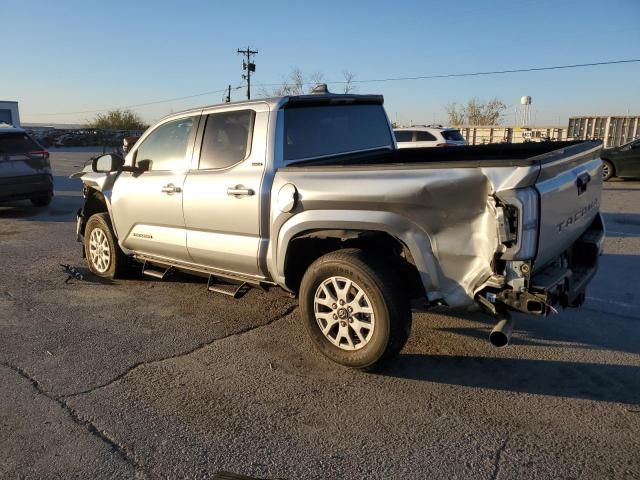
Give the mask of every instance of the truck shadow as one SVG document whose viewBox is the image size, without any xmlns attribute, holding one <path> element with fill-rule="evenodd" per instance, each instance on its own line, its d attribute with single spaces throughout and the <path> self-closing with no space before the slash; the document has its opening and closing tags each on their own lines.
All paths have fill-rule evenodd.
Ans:
<svg viewBox="0 0 640 480">
<path fill-rule="evenodd" d="M 480 355 L 465 355 L 462 350 L 453 348 L 450 354 L 425 352 L 421 353 L 413 347 L 412 351 L 400 355 L 395 363 L 382 373 L 387 376 L 479 388 L 640 405 L 640 366 L 618 363 L 629 363 L 628 354 L 634 355 L 636 365 L 640 348 L 640 318 L 622 316 L 591 309 L 588 302 L 584 310 L 570 310 L 550 318 L 542 318 L 514 315 L 515 328 L 510 347 L 498 351 L 489 344 L 488 337 L 495 322 L 487 314 L 447 312 L 448 320 L 445 327 L 430 329 L 426 322 L 414 324 L 414 328 L 431 330 L 417 335 L 432 337 L 434 343 L 440 343 L 444 336 L 450 337 L 446 343 L 452 346 L 451 337 L 460 336 L 468 338 L 460 344 L 474 343 L 473 351 L 482 351 Z M 617 358 L 615 364 L 599 362 L 603 358 Z M 588 361 L 571 361 L 577 357 Z M 521 358 L 505 358 L 510 354 Z"/>
<path fill-rule="evenodd" d="M 28 221 L 55 222 L 75 222 L 75 214 L 78 208 L 82 207 L 82 196 L 55 194 L 50 205 L 43 207 L 34 207 L 28 200 L 24 201 L 17 201 L 0 204 L 0 219 L 12 219 Z"/>
<path fill-rule="evenodd" d="M 640 236 L 640 214 L 632 213 L 602 213 L 606 228 L 606 233 L 608 237 L 636 237 Z"/>
<path fill-rule="evenodd" d="M 535 394 L 640 405 L 640 368 L 636 366 L 510 358 L 498 358 L 475 356 L 402 354 L 392 366 L 382 374 L 394 377 L 470 387 L 530 394 Z"/>
</svg>

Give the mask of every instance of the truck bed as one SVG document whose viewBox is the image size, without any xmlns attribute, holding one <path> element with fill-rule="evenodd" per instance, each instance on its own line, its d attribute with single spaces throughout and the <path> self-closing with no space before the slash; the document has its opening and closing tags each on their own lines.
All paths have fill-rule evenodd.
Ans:
<svg viewBox="0 0 640 480">
<path fill-rule="evenodd" d="M 288 163 L 286 167 L 325 166 L 401 165 L 410 165 L 421 164 L 420 167 L 442 168 L 445 164 L 449 167 L 467 168 L 477 166 L 525 166 L 547 162 L 555 161 L 561 156 L 577 154 L 591 149 L 602 142 L 596 141 L 562 141 L 560 142 L 548 142 L 513 144 L 499 144 L 438 148 L 410 148 L 391 151 L 376 151 L 337 155 L 314 159 L 302 160 Z"/>
<path fill-rule="evenodd" d="M 391 224 L 397 227 L 391 233 L 408 245 L 412 242 L 421 241 L 423 246 L 414 250 L 425 259 L 419 270 L 428 291 L 441 293 L 447 304 L 459 306 L 473 301 L 474 292 L 493 273 L 492 266 L 498 244 L 496 221 L 493 204 L 496 198 L 506 203 L 517 205 L 514 195 L 526 191 L 529 199 L 534 191 L 536 201 L 528 200 L 526 219 L 522 210 L 517 222 L 518 238 L 528 238 L 533 250 L 524 257 L 534 261 L 532 268 L 534 272 L 554 261 L 588 229 L 598 214 L 598 202 L 602 186 L 600 152 L 600 142 L 554 142 L 372 151 L 291 162 L 284 168 L 279 168 L 274 181 L 274 192 L 289 182 L 298 190 L 298 211 L 310 216 L 315 209 L 332 218 L 344 218 L 348 214 L 352 220 L 339 226 L 345 228 L 362 219 L 384 217 L 378 224 L 367 220 L 370 228 L 388 231 Z M 274 205 L 272 223 L 277 231 L 286 219 Z"/>
</svg>

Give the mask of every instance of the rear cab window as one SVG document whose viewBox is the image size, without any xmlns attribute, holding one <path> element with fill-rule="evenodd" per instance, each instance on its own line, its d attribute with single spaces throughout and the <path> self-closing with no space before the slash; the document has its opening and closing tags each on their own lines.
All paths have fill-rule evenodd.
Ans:
<svg viewBox="0 0 640 480">
<path fill-rule="evenodd" d="M 289 106 L 284 108 L 283 148 L 283 158 L 286 164 L 300 160 L 384 148 L 393 149 L 393 140 L 387 118 L 382 106 L 377 104 Z"/>
</svg>

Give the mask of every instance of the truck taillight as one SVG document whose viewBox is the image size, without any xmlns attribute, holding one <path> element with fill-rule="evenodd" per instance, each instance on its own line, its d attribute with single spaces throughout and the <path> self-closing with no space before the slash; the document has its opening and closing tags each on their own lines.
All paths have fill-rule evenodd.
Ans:
<svg viewBox="0 0 640 480">
<path fill-rule="evenodd" d="M 514 243 L 508 246 L 507 250 L 503 253 L 503 258 L 513 260 L 529 260 L 535 257 L 537 249 L 539 214 L 538 201 L 538 192 L 533 188 L 520 188 L 518 189 L 508 190 L 499 192 L 498 197 L 506 206 L 504 211 L 505 217 L 505 226 L 507 231 L 511 232 L 515 231 L 516 238 Z"/>
</svg>

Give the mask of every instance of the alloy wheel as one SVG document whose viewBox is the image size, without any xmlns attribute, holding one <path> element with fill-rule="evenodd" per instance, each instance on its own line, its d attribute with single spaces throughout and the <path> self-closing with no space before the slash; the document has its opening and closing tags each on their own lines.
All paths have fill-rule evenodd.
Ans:
<svg viewBox="0 0 640 480">
<path fill-rule="evenodd" d="M 323 335 L 334 345 L 343 350 L 351 351 L 361 349 L 371 340 L 375 327 L 375 317 L 371 301 L 364 290 L 356 283 L 344 277 L 333 276 L 323 281 L 317 288 L 314 298 L 314 311 L 317 323 Z"/>
</svg>

